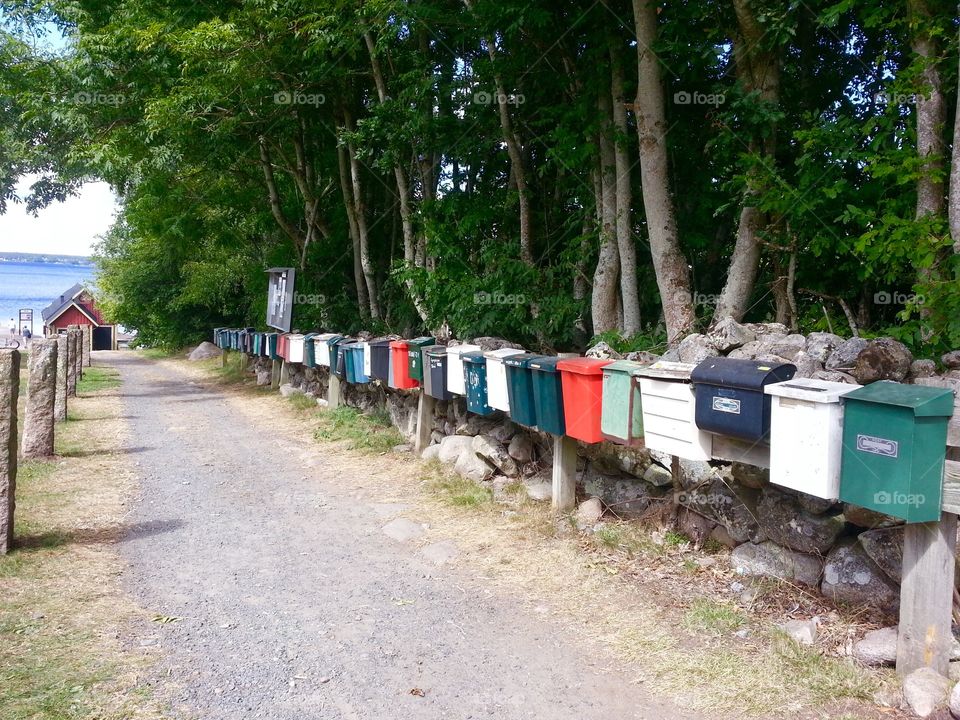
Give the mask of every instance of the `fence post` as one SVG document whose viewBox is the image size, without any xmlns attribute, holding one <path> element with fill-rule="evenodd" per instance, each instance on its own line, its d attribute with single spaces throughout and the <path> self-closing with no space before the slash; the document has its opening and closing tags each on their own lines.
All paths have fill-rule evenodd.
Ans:
<svg viewBox="0 0 960 720">
<path fill-rule="evenodd" d="M 69 360 L 68 339 L 67 334 L 57 334 L 55 338 L 57 345 L 57 371 L 55 405 L 55 421 L 60 422 L 67 420 L 68 390 L 68 364 Z"/>
<path fill-rule="evenodd" d="M 433 420 L 436 398 L 429 395 L 421 389 L 419 397 L 417 413 L 417 425 L 415 439 L 414 450 L 415 454 L 419 455 L 430 445 L 433 426 Z"/>
<path fill-rule="evenodd" d="M 330 375 L 328 388 L 327 407 L 331 410 L 337 409 L 342 404 L 342 388 L 340 378 L 335 374 L 331 372 Z"/>
<path fill-rule="evenodd" d="M 0 555 L 6 554 L 12 549 L 13 543 L 14 519 L 18 453 L 18 405 L 20 378 L 21 355 L 18 350 L 0 349 Z"/>
<path fill-rule="evenodd" d="M 900 614 L 896 668 L 899 676 L 905 676 L 922 667 L 929 667 L 946 677 L 949 673 L 949 661 L 953 637 L 951 628 L 953 603 L 957 523 L 957 515 L 944 512 L 939 522 L 906 524 L 904 538 Z"/>
<path fill-rule="evenodd" d="M 289 363 L 284 360 L 280 361 L 280 372 L 278 380 L 278 387 L 288 384 L 289 380 Z"/>
<path fill-rule="evenodd" d="M 91 367 L 92 333 L 92 326 L 88 325 L 83 325 L 81 328 L 82 347 L 81 352 L 81 367 Z"/>
<path fill-rule="evenodd" d="M 29 369 L 29 379 L 23 426 L 22 455 L 26 458 L 51 457 L 54 453 L 55 402 L 57 378 L 57 359 L 58 345 L 56 339 L 43 339 L 32 342 L 28 365 Z"/>
<path fill-rule="evenodd" d="M 70 325 L 68 327 L 70 332 L 73 332 L 75 337 L 75 352 L 71 357 L 75 365 L 75 376 L 78 383 L 83 377 L 83 331 L 81 325 Z"/>
<path fill-rule="evenodd" d="M 280 378 L 281 380 L 282 361 L 278 360 L 272 360 L 271 388 L 272 390 L 276 390 L 281 386 Z"/>
<path fill-rule="evenodd" d="M 221 353 L 221 359 L 220 368 L 226 368 L 229 363 L 229 357 L 230 349 L 224 348 Z"/>
<path fill-rule="evenodd" d="M 567 512 L 574 508 L 576 501 L 576 482 L 577 448 L 576 440 L 570 437 L 554 435 L 552 482 L 552 505 L 554 510 L 561 512 Z"/>
</svg>

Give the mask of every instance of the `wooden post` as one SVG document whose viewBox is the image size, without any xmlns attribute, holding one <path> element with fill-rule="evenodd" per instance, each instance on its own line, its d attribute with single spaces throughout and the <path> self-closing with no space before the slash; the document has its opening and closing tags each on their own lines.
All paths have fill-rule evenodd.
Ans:
<svg viewBox="0 0 960 720">
<path fill-rule="evenodd" d="M 330 410 L 338 408 L 342 402 L 342 388 L 340 378 L 333 373 L 330 374 L 328 389 L 327 406 Z"/>
<path fill-rule="evenodd" d="M 18 439 L 18 401 L 19 395 L 21 354 L 18 350 L 0 349 L 0 555 L 7 554 L 13 547 L 15 496 L 19 444 Z"/>
<path fill-rule="evenodd" d="M 433 425 L 433 419 L 436 400 L 434 397 L 421 390 L 418 403 L 417 418 L 417 426 L 415 438 L 414 451 L 416 455 L 420 455 L 430 444 L 431 440 Z"/>
<path fill-rule="evenodd" d="M 567 436 L 560 436 L 554 435 L 552 482 L 552 507 L 558 512 L 567 512 L 573 509 L 576 503 L 576 487 L 577 445 L 576 440 Z"/>
<path fill-rule="evenodd" d="M 272 360 L 271 389 L 275 390 L 279 389 L 281 382 L 280 383 L 282 361 L 278 360 Z"/>
<path fill-rule="evenodd" d="M 240 367 L 241 373 L 245 373 L 249 365 L 249 355 L 245 352 L 240 352 Z"/>
<path fill-rule="evenodd" d="M 900 615 L 896 668 L 899 675 L 904 676 L 922 667 L 930 667 L 945 677 L 949 675 L 949 661 L 953 639 L 951 627 L 952 615 L 957 525 L 957 515 L 945 511 L 938 522 L 906 524 L 904 539 Z"/>
<path fill-rule="evenodd" d="M 221 365 L 220 363 L 221 368 L 226 368 L 229 363 L 229 353 L 230 353 L 229 349 L 223 348 L 221 355 Z"/>
<path fill-rule="evenodd" d="M 284 360 L 280 361 L 280 372 L 278 381 L 279 383 L 278 387 L 285 385 L 289 383 L 289 363 Z"/>
</svg>

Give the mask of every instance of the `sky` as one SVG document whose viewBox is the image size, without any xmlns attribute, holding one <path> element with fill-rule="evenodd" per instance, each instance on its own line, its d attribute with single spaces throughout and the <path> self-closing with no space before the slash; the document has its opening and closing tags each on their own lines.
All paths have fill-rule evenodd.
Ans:
<svg viewBox="0 0 960 720">
<path fill-rule="evenodd" d="M 0 252 L 16 252 L 89 256 L 100 235 L 105 234 L 112 223 L 118 206 L 116 197 L 105 182 L 92 182 L 83 186 L 77 196 L 71 197 L 64 202 L 57 202 L 40 211 L 36 219 L 27 213 L 23 204 L 8 203 L 6 213 L 0 216 Z M 25 178 L 18 189 L 21 194 L 27 189 L 33 178 Z"/>
</svg>

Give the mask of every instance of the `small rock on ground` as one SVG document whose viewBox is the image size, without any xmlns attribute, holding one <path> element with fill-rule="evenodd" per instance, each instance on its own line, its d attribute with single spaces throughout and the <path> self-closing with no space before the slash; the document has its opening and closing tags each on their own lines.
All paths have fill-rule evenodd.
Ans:
<svg viewBox="0 0 960 720">
<path fill-rule="evenodd" d="M 576 514 L 576 519 L 579 527 L 586 527 L 591 526 L 597 523 L 603 514 L 603 505 L 600 499 L 596 497 L 592 497 L 579 504 Z"/>
<path fill-rule="evenodd" d="M 288 384 L 280 386 L 279 391 L 280 395 L 284 397 L 290 397 L 296 395 L 301 395 L 305 392 L 301 389 Z"/>
<path fill-rule="evenodd" d="M 790 620 L 780 625 L 779 628 L 796 642 L 802 645 L 811 646 L 815 644 L 818 626 L 816 620 L 796 620 Z"/>
<path fill-rule="evenodd" d="M 920 668 L 907 675 L 903 682 L 904 697 L 908 705 L 919 717 L 924 718 L 928 717 L 939 707 L 945 704 L 950 684 L 949 680 L 930 668 Z"/>
<path fill-rule="evenodd" d="M 421 537 L 425 531 L 422 525 L 405 518 L 396 518 L 382 528 L 383 532 L 389 537 L 400 542 L 406 542 Z"/>
<path fill-rule="evenodd" d="M 458 553 L 458 549 L 455 543 L 449 540 L 444 540 L 428 545 L 422 549 L 421 554 L 424 558 L 436 565 L 444 565 L 457 557 Z"/>
<path fill-rule="evenodd" d="M 528 497 L 535 501 L 548 501 L 552 500 L 552 484 L 545 481 L 526 483 L 526 489 Z"/>
</svg>

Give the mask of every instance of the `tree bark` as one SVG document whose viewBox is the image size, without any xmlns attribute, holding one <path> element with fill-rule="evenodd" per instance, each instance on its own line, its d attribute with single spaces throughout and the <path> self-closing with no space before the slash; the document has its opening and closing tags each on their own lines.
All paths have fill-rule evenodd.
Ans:
<svg viewBox="0 0 960 720">
<path fill-rule="evenodd" d="M 949 197 L 948 204 L 949 224 L 951 236 L 953 243 L 953 250 L 955 254 L 960 254 L 960 92 L 958 92 L 953 133 L 953 145 L 950 170 Z"/>
<path fill-rule="evenodd" d="M 348 229 L 353 250 L 353 265 L 355 286 L 357 291 L 358 305 L 361 318 L 368 319 L 371 315 L 370 296 L 368 292 L 360 256 L 361 252 L 359 234 L 350 180 L 349 160 L 347 158 L 347 150 L 345 144 L 339 143 L 337 149 L 339 177 L 345 210 L 348 222 Z"/>
<path fill-rule="evenodd" d="M 393 168 L 397 189 L 404 247 L 404 262 L 408 267 L 417 266 L 418 244 L 414 227 L 410 186 L 406 170 L 396 161 Z M 373 36 L 368 30 L 363 35 L 370 59 L 372 73 L 377 92 L 378 99 L 381 105 L 387 101 L 387 93 L 385 79 L 378 57 Z M 426 323 L 428 315 L 422 300 L 414 291 L 412 281 L 408 280 L 406 284 L 413 303 L 421 319 Z"/>
<path fill-rule="evenodd" d="M 767 223 L 764 214 L 751 204 L 760 188 L 756 168 L 748 172 L 747 196 L 741 211 L 736 241 L 728 270 L 727 280 L 719 298 L 713 319 L 714 324 L 728 316 L 740 322 L 746 313 L 758 274 L 761 251 L 759 233 Z M 761 100 L 768 103 L 777 103 L 779 98 L 780 70 L 776 54 L 763 48 L 764 30 L 754 15 L 749 0 L 733 0 L 739 35 L 734 41 L 734 60 L 740 81 L 746 94 L 757 92 Z M 773 163 L 776 144 L 775 129 L 762 142 L 751 141 L 750 151 L 759 153 L 769 162 Z"/>
<path fill-rule="evenodd" d="M 610 53 L 611 62 L 612 113 L 614 125 L 614 147 L 616 174 L 616 234 L 619 253 L 621 300 L 623 317 L 621 331 L 628 338 L 642 331 L 637 276 L 636 248 L 633 235 L 631 218 L 632 196 L 630 164 L 628 155 L 626 99 L 624 93 L 623 68 L 615 47 L 611 45 Z"/>
<path fill-rule="evenodd" d="M 670 345 L 675 345 L 694 328 L 695 317 L 691 293 L 689 267 L 679 245 L 674 206 L 669 187 L 669 173 L 665 134 L 667 129 L 665 115 L 663 91 L 658 59 L 653 49 L 657 35 L 657 6 L 654 0 L 633 0 L 638 56 L 638 90 L 635 106 L 639 147 L 643 201 L 647 220 L 652 259 L 663 306 L 665 324 Z"/>
<path fill-rule="evenodd" d="M 620 330 L 618 309 L 619 305 L 619 285 L 620 263 L 616 232 L 617 208 L 615 154 L 610 136 L 611 98 L 605 89 L 599 93 L 597 107 L 599 115 L 602 119 L 598 136 L 599 158 L 598 181 L 594 186 L 599 188 L 598 205 L 600 250 L 594 274 L 592 300 L 592 315 L 594 334 Z"/>
<path fill-rule="evenodd" d="M 923 63 L 921 87 L 915 98 L 917 117 L 917 151 L 924 164 L 917 182 L 916 218 L 944 213 L 944 187 L 942 177 L 945 152 L 943 132 L 946 119 L 946 111 L 938 65 L 938 50 L 936 42 L 926 30 L 925 24 L 930 22 L 930 12 L 925 0 L 907 0 L 907 8 L 911 23 L 915 30 L 911 40 L 911 48 Z"/>
<path fill-rule="evenodd" d="M 362 170 L 352 143 L 348 140 L 346 147 L 350 170 L 352 195 L 359 242 L 359 254 L 361 267 L 369 294 L 371 317 L 376 320 L 381 319 L 376 272 L 370 253 L 370 242 L 366 208 L 362 180 Z M 353 132 L 354 124 L 349 112 L 345 110 L 344 115 L 347 132 Z"/>
</svg>

